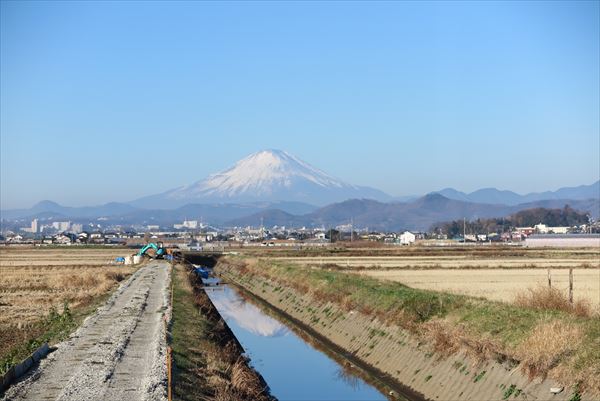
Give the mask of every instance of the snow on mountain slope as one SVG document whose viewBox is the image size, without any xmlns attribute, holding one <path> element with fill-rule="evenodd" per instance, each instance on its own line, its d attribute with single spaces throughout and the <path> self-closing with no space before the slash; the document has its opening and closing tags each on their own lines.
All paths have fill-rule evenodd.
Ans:
<svg viewBox="0 0 600 401">
<path fill-rule="evenodd" d="M 234 197 L 252 191 L 254 195 L 269 195 L 279 187 L 291 188 L 296 180 L 303 179 L 322 187 L 355 188 L 336 179 L 302 161 L 294 156 L 284 151 L 272 150 L 265 150 L 251 155 L 239 161 L 231 168 L 223 172 L 209 176 L 207 179 L 171 192 L 171 196 L 175 197 L 199 194 L 203 196 L 213 196 Z"/>
<path fill-rule="evenodd" d="M 131 203 L 143 207 L 171 207 L 188 203 L 218 202 L 222 203 L 266 201 L 295 201 L 321 205 L 350 198 L 368 198 L 382 200 L 390 199 L 388 195 L 375 189 L 351 185 L 333 177 L 301 160 L 287 152 L 279 150 L 263 150 L 238 161 L 234 166 L 224 171 L 210 176 L 203 180 L 159 194 L 137 200 Z"/>
</svg>

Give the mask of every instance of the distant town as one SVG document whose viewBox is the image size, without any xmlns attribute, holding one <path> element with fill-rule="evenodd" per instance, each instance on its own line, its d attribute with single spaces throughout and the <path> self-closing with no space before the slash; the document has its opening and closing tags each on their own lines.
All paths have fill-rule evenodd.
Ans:
<svg viewBox="0 0 600 401">
<path fill-rule="evenodd" d="M 4 222 L 0 236 L 0 244 L 7 245 L 27 244 L 32 245 L 94 245 L 137 246 L 151 241 L 190 250 L 219 247 L 263 246 L 290 247 L 326 246 L 338 242 L 362 241 L 405 246 L 421 243 L 425 245 L 480 244 L 498 243 L 541 246 L 584 246 L 600 241 L 600 222 L 591 220 L 587 223 L 564 226 L 550 226 L 543 223 L 518 227 L 503 224 L 495 230 L 486 230 L 481 221 L 458 221 L 437 225 L 428 231 L 415 231 L 383 232 L 370 230 L 365 227 L 355 227 L 352 223 L 320 228 L 274 226 L 270 227 L 256 226 L 222 228 L 214 227 L 197 220 L 185 220 L 170 226 L 154 225 L 103 225 L 102 217 L 86 223 L 35 218 L 25 227 L 22 220 L 8 224 Z"/>
</svg>

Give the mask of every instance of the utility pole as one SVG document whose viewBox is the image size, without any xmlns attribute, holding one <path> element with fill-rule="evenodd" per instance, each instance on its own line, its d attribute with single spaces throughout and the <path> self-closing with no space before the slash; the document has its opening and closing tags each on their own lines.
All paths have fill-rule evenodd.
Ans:
<svg viewBox="0 0 600 401">
<path fill-rule="evenodd" d="M 264 219 L 261 215 L 261 225 L 260 229 L 261 235 L 261 239 L 264 239 Z"/>
<path fill-rule="evenodd" d="M 466 219 L 464 216 L 463 221 L 463 243 L 466 243 Z"/>
</svg>

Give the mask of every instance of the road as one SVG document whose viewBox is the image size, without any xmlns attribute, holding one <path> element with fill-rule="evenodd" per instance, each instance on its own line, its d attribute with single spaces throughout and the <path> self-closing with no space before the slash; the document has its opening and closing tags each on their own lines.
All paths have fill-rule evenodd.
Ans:
<svg viewBox="0 0 600 401">
<path fill-rule="evenodd" d="M 86 319 L 80 328 L 67 340 L 59 344 L 56 349 L 22 380 L 7 390 L 3 400 L 128 400 L 166 400 L 166 364 L 165 316 L 169 313 L 169 264 L 164 261 L 151 261 L 131 276 L 96 313 Z"/>
</svg>

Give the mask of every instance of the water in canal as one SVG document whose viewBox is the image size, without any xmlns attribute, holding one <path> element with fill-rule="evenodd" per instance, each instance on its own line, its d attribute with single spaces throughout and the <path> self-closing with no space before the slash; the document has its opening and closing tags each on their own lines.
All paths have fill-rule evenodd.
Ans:
<svg viewBox="0 0 600 401">
<path fill-rule="evenodd" d="M 271 389 L 271 393 L 281 401 L 354 401 L 366 401 L 387 400 L 385 396 L 375 388 L 350 372 L 324 353 L 310 345 L 279 321 L 268 315 L 259 308 L 242 297 L 235 288 L 224 285 L 212 290 L 207 288 L 207 293 L 251 359 L 253 365 L 265 379 Z"/>
</svg>

